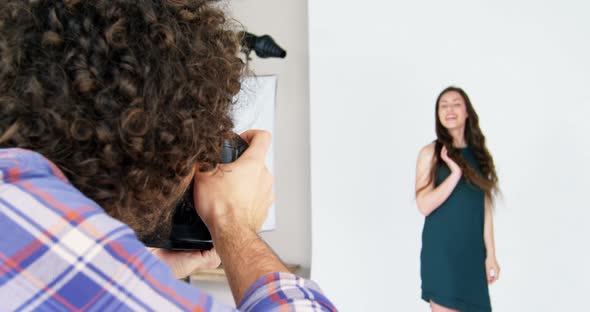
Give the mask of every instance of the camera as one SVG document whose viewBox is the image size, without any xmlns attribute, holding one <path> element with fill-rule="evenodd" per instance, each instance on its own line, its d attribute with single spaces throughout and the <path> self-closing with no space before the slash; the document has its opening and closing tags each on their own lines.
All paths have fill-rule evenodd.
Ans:
<svg viewBox="0 0 590 312">
<path fill-rule="evenodd" d="M 213 247 L 213 243 L 211 235 L 207 227 L 197 213 L 194 204 L 193 192 L 194 180 L 184 195 L 182 199 L 176 206 L 171 219 L 171 223 L 167 230 L 162 231 L 160 226 L 159 232 L 148 235 L 142 239 L 144 244 L 149 247 L 154 247 L 175 250 L 208 250 Z M 224 142 L 219 163 L 224 164 L 230 163 L 238 159 L 243 152 L 248 148 L 248 144 L 240 136 L 236 135 L 235 137 Z"/>
</svg>

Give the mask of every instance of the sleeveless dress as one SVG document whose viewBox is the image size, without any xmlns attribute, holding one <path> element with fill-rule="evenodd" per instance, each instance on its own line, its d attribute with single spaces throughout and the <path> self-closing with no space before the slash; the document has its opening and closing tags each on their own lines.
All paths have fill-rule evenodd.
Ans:
<svg viewBox="0 0 590 312">
<path fill-rule="evenodd" d="M 483 236 L 484 224 L 484 192 L 462 177 L 448 199 L 425 219 L 422 237 L 421 264 L 422 292 L 422 299 L 428 302 L 433 301 L 437 304 L 464 312 L 470 312 L 491 311 L 491 307 L 485 268 L 486 253 Z M 450 175 L 450 169 L 443 163 L 436 173 L 435 186 L 439 185 Z M 471 149 L 467 147 L 460 150 L 463 156 L 470 165 L 480 171 L 479 167 Z"/>
</svg>

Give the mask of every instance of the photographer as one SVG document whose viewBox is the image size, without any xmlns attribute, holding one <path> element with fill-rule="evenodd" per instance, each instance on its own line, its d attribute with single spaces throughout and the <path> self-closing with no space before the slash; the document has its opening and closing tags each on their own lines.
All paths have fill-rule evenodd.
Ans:
<svg viewBox="0 0 590 312">
<path fill-rule="evenodd" d="M 264 165 L 264 158 L 270 142 L 269 133 L 249 130 L 241 136 L 250 146 L 236 162 L 217 165 L 223 141 L 229 137 L 233 126 L 230 115 L 233 96 L 239 91 L 244 65 L 238 55 L 238 39 L 222 12 L 206 1 L 150 0 L 82 1 L 9 0 L 0 2 L 0 274 L 0 301 L 6 310 L 186 310 L 209 311 L 228 309 L 200 290 L 178 280 L 199 269 L 215 267 L 222 261 L 238 308 L 245 311 L 278 310 L 336 310 L 314 283 L 291 274 L 257 234 L 272 201 L 272 177 Z M 169 222 L 174 207 L 194 179 L 195 207 L 212 234 L 215 250 L 204 252 L 176 252 L 158 249 L 149 250 L 138 240 L 161 224 Z M 213 170 L 200 170 L 213 165 Z"/>
</svg>

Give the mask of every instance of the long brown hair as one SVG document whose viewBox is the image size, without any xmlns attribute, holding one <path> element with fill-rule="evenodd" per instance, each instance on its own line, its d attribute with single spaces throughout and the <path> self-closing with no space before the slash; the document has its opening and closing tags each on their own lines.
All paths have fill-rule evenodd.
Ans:
<svg viewBox="0 0 590 312">
<path fill-rule="evenodd" d="M 216 163 L 224 140 L 232 132 L 233 124 L 231 117 L 232 99 L 240 89 L 240 82 L 245 66 L 239 56 L 239 39 L 231 22 L 224 13 L 208 0 L 131 0 L 91 1 L 77 0 L 43 1 L 1 0 L 0 5 L 0 148 L 18 147 L 38 152 L 56 164 L 76 188 L 103 207 L 106 212 L 131 226 L 140 237 L 169 218 L 174 204 L 186 189 L 196 163 Z"/>
<path fill-rule="evenodd" d="M 450 86 L 443 90 L 437 98 L 435 105 L 436 132 L 437 138 L 435 142 L 435 150 L 432 163 L 434 164 L 431 169 L 428 182 L 420 191 L 434 181 L 437 172 L 444 162 L 440 156 L 443 145 L 447 148 L 449 157 L 459 165 L 462 170 L 464 177 L 472 184 L 480 188 L 491 198 L 493 193 L 496 193 L 498 189 L 498 180 L 493 159 L 486 145 L 486 140 L 479 126 L 479 118 L 468 96 L 464 90 L 458 87 Z M 481 170 L 481 174 L 466 161 L 458 149 L 453 146 L 453 138 L 446 128 L 442 124 L 439 118 L 439 103 L 442 96 L 447 93 L 454 91 L 459 93 L 464 101 L 468 115 L 465 127 L 465 141 L 470 147 Z"/>
</svg>

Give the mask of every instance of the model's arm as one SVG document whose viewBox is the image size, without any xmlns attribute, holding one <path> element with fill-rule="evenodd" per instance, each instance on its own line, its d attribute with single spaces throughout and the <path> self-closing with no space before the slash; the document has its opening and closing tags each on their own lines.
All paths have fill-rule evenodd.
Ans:
<svg viewBox="0 0 590 312">
<path fill-rule="evenodd" d="M 496 257 L 495 246 L 494 234 L 493 217 L 493 207 L 492 202 L 490 197 L 486 195 L 484 205 L 485 212 L 484 221 L 484 240 L 486 251 L 486 271 L 488 282 L 490 284 L 498 280 L 500 272 L 500 268 L 497 261 Z"/>
<path fill-rule="evenodd" d="M 435 180 L 428 182 L 432 166 L 434 166 L 434 152 L 435 154 L 434 142 L 423 148 L 420 152 L 418 157 L 416 173 L 416 198 L 418 209 L 424 216 L 428 216 L 447 200 L 461 178 L 462 173 L 460 167 L 453 161 L 449 158 L 446 152 L 446 147 L 441 152 L 441 157 L 447 164 L 452 172 L 439 186 L 434 187 Z M 426 188 L 422 188 L 427 184 Z"/>
</svg>

